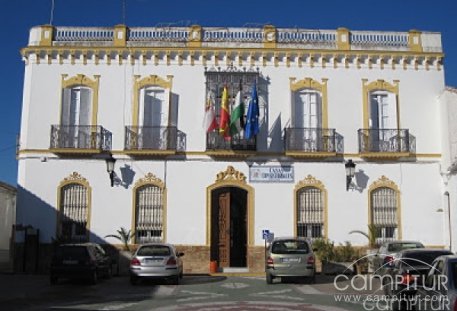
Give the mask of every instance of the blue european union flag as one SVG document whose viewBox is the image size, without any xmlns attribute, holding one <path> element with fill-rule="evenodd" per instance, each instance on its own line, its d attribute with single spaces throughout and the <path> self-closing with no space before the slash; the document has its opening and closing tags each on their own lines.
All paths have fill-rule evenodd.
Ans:
<svg viewBox="0 0 457 311">
<path fill-rule="evenodd" d="M 259 111 L 258 98 L 256 85 L 255 82 L 252 88 L 251 97 L 251 98 L 249 102 L 248 110 L 246 120 L 246 125 L 244 134 L 245 138 L 246 139 L 250 139 L 252 137 L 257 135 L 259 131 Z"/>
</svg>

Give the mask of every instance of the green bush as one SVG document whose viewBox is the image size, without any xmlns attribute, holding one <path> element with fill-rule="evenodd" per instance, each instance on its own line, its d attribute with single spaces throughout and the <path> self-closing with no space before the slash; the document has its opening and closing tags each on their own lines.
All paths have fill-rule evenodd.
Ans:
<svg viewBox="0 0 457 311">
<path fill-rule="evenodd" d="M 335 255 L 334 248 L 334 243 L 327 239 L 322 238 L 314 240 L 313 244 L 313 248 L 316 255 L 322 262 L 331 261 L 333 260 Z"/>
</svg>

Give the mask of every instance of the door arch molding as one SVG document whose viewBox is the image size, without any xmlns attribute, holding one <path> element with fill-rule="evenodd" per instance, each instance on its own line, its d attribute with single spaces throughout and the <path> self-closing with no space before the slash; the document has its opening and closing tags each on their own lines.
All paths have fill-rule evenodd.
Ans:
<svg viewBox="0 0 457 311">
<path fill-rule="evenodd" d="M 216 180 L 213 184 L 209 185 L 206 189 L 206 243 L 207 246 L 211 246 L 211 195 L 214 190 L 225 187 L 234 187 L 244 189 L 247 193 L 247 204 L 246 208 L 247 214 L 247 247 L 254 246 L 254 188 L 247 184 L 246 177 L 242 172 L 235 170 L 233 166 L 228 166 L 226 170 L 219 172 L 216 176 Z"/>
</svg>

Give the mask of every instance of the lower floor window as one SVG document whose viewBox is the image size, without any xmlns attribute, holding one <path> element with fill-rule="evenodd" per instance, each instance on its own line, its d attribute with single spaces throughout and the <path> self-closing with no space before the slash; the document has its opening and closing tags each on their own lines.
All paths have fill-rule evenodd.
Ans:
<svg viewBox="0 0 457 311">
<path fill-rule="evenodd" d="M 163 241 L 163 189 L 154 185 L 147 185 L 139 188 L 136 192 L 135 223 L 135 233 L 136 243 L 141 244 L 151 242 L 159 242 Z"/>
</svg>

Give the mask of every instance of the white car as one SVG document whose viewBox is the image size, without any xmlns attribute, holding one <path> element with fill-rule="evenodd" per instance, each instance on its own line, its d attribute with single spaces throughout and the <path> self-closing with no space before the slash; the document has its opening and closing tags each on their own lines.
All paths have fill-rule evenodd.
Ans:
<svg viewBox="0 0 457 311">
<path fill-rule="evenodd" d="M 179 280 L 183 277 L 183 266 L 182 257 L 185 253 L 177 252 L 173 245 L 164 243 L 152 243 L 142 245 L 138 248 L 130 262 L 130 281 L 132 285 L 136 285 L 140 280 L 146 278 L 165 279 L 169 280 L 174 284 L 179 284 Z"/>
</svg>

